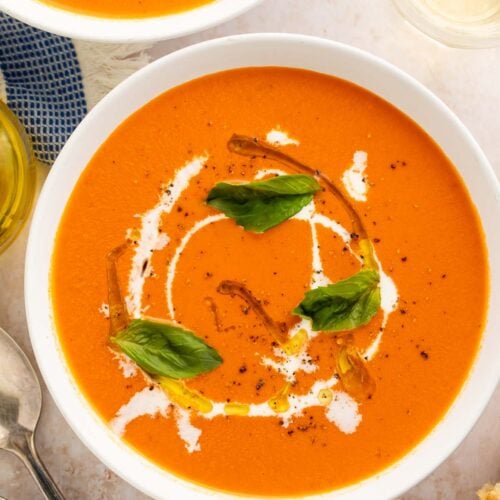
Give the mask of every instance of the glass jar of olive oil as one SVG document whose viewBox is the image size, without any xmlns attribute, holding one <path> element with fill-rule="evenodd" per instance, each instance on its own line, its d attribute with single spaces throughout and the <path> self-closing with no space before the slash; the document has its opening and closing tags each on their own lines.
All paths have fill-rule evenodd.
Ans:
<svg viewBox="0 0 500 500">
<path fill-rule="evenodd" d="M 0 99 L 0 254 L 4 251 L 19 233 L 29 215 L 36 187 L 36 172 L 30 142 L 17 118 Z"/>
</svg>

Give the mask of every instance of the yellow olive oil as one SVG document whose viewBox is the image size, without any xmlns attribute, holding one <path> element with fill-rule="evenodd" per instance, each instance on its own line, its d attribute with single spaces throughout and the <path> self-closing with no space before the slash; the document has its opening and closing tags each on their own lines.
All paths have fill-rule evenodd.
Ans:
<svg viewBox="0 0 500 500">
<path fill-rule="evenodd" d="M 36 187 L 36 173 L 31 148 L 27 137 L 19 122 L 15 116 L 1 100 L 0 102 L 0 254 L 12 242 L 19 232 L 29 215 Z"/>
</svg>

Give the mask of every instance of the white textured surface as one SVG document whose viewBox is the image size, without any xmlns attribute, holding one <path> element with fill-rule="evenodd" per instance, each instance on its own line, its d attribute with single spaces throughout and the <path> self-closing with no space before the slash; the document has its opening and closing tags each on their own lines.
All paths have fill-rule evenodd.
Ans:
<svg viewBox="0 0 500 500">
<path fill-rule="evenodd" d="M 158 44 L 152 54 L 157 57 L 195 42 L 230 34 L 265 31 L 297 32 L 338 40 L 369 51 L 395 64 L 415 77 L 436 93 L 459 117 L 472 132 L 500 176 L 500 113 L 500 49 L 473 51 L 446 48 L 426 38 L 401 19 L 388 0 L 266 0 L 261 6 L 236 20 L 198 35 Z M 65 423 L 49 396 L 45 394 L 44 408 L 37 440 L 41 455 L 68 499 L 88 500 L 111 499 L 128 500 L 145 498 L 108 470 L 79 441 Z M 408 500 L 449 499 L 465 500 L 475 498 L 473 493 L 483 482 L 500 480 L 500 389 L 471 433 L 450 458 L 429 477 L 401 498 Z M 25 321 L 22 288 L 25 233 L 0 259 L 0 324 L 16 338 L 32 359 Z M 36 500 L 41 498 L 27 472 L 14 456 L 0 451 L 0 495 L 12 500 Z"/>
</svg>

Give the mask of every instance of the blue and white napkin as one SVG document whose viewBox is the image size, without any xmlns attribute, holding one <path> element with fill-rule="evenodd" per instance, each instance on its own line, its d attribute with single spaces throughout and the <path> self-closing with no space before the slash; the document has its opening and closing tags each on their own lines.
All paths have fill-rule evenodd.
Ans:
<svg viewBox="0 0 500 500">
<path fill-rule="evenodd" d="M 75 128 L 92 106 L 119 82 L 149 62 L 146 45 L 117 45 L 82 42 L 47 33 L 27 25 L 0 12 L 0 97 L 20 119 L 32 141 L 35 156 L 43 162 L 52 163 Z"/>
</svg>

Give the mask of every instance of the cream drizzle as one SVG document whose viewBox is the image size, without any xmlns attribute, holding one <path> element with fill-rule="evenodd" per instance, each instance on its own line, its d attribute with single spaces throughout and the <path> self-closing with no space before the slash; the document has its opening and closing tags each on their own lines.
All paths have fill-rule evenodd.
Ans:
<svg viewBox="0 0 500 500">
<path fill-rule="evenodd" d="M 141 237 L 135 251 L 132 270 L 130 274 L 128 302 L 134 317 L 140 316 L 142 304 L 142 291 L 145 277 L 141 274 L 144 258 L 149 257 L 152 250 L 164 248 L 168 243 L 168 235 L 158 238 L 158 231 L 163 213 L 169 213 L 182 192 L 188 187 L 190 180 L 198 174 L 208 157 L 197 157 L 180 169 L 171 184 L 170 194 L 163 196 L 155 207 L 142 216 Z M 191 453 L 201 449 L 199 442 L 201 430 L 193 426 L 190 419 L 192 412 L 172 403 L 162 389 L 154 383 L 152 390 L 148 387 L 134 395 L 128 402 L 120 408 L 110 425 L 119 434 L 123 434 L 127 424 L 139 416 L 160 414 L 167 416 L 170 405 L 175 407 L 174 415 L 180 438 L 184 441 L 187 451 Z M 329 284 L 330 280 L 324 273 L 316 227 L 320 225 L 339 235 L 350 251 L 350 233 L 342 225 L 315 211 L 315 206 L 313 201 L 293 217 L 308 223 L 311 229 L 312 241 L 312 269 L 311 288 Z M 249 417 L 276 417 L 282 419 L 286 428 L 292 419 L 301 415 L 305 409 L 322 405 L 319 396 L 320 391 L 334 387 L 339 382 L 335 375 L 327 380 L 319 380 L 314 383 L 308 393 L 302 395 L 292 394 L 288 396 L 290 407 L 286 412 L 276 413 L 267 402 L 249 405 Z M 325 408 L 325 417 L 345 433 L 353 433 L 362 419 L 357 402 L 343 391 L 332 391 L 332 401 Z M 306 351 L 306 344 L 302 353 L 289 355 L 276 348 L 274 354 L 279 362 L 263 356 L 262 363 L 281 373 L 286 381 L 293 382 L 298 371 L 310 373 L 317 369 Z M 227 219 L 223 213 L 200 220 L 183 237 L 167 269 L 166 292 L 168 310 L 172 320 L 176 319 L 172 291 L 179 259 L 190 240 L 198 231 L 209 225 Z M 382 326 L 376 338 L 364 353 L 367 359 L 372 359 L 379 347 L 388 318 L 397 306 L 398 296 L 394 282 L 383 270 L 379 260 L 375 254 L 380 273 L 381 307 L 384 313 Z M 312 329 L 310 320 L 302 319 L 289 330 L 290 337 L 301 329 L 305 329 L 310 340 L 317 335 Z M 211 412 L 199 416 L 208 419 L 226 415 L 224 402 L 214 402 Z M 287 173 L 278 169 L 265 169 L 256 173 L 255 179 L 261 179 L 271 175 L 282 175 Z M 277 145 L 276 139 L 287 134 L 278 130 L 273 130 L 274 135 L 268 141 Z M 357 152 L 354 156 L 355 164 L 362 161 Z M 126 371 L 119 360 L 125 375 Z"/>
<path fill-rule="evenodd" d="M 189 453 L 193 453 L 195 451 L 200 451 L 201 447 L 199 443 L 199 438 L 201 437 L 202 431 L 191 423 L 191 412 L 177 405 L 176 404 L 175 414 L 179 437 L 184 441 L 186 449 Z"/>
<path fill-rule="evenodd" d="M 146 387 L 133 395 L 131 399 L 119 409 L 115 416 L 111 421 L 109 425 L 114 432 L 120 436 L 124 434 L 126 427 L 132 420 L 145 415 L 153 416 L 160 414 L 166 417 L 168 413 L 170 402 L 165 392 L 157 385 Z"/>
<path fill-rule="evenodd" d="M 125 404 L 118 411 L 116 415 L 110 423 L 110 427 L 117 435 L 121 436 L 125 433 L 126 425 L 140 416 L 149 416 L 153 417 L 158 414 L 168 417 L 170 407 L 174 407 L 174 416 L 178 430 L 179 437 L 184 441 L 186 449 L 189 453 L 202 450 L 199 441 L 202 431 L 191 423 L 192 412 L 181 407 L 171 402 L 166 394 L 157 384 L 146 387 L 138 392 Z M 305 409 L 322 405 L 319 398 L 320 391 L 324 389 L 330 389 L 336 385 L 338 381 L 335 376 L 327 380 L 316 381 L 307 394 L 299 395 L 291 394 L 289 398 L 290 408 L 285 412 L 277 414 L 266 402 L 249 405 L 249 417 L 279 417 L 283 422 L 283 427 L 288 427 L 293 419 L 302 415 Z M 362 418 L 358 410 L 358 404 L 346 393 L 338 391 L 333 391 L 333 399 L 326 408 L 325 417 L 343 432 L 350 433 L 355 431 Z M 199 416 L 209 420 L 219 416 L 226 416 L 224 409 L 225 403 L 215 402 L 210 413 L 199 413 Z"/>
<path fill-rule="evenodd" d="M 379 269 L 380 279 L 381 307 L 383 313 L 383 317 L 380 329 L 376 337 L 364 352 L 364 358 L 369 361 L 374 358 L 380 346 L 383 336 L 384 330 L 388 322 L 390 314 L 397 308 L 399 297 L 396 285 L 392 279 L 384 271 L 376 253 L 374 251 L 374 257 L 377 263 Z"/>
<path fill-rule="evenodd" d="M 224 214 L 217 214 L 219 215 L 209 216 L 199 221 L 185 234 L 176 250 L 176 251 L 168 267 L 167 273 L 166 288 L 167 305 L 171 319 L 175 321 L 175 309 L 173 305 L 172 290 L 178 262 L 182 254 L 190 239 L 200 230 L 206 226 L 227 218 Z"/>
<path fill-rule="evenodd" d="M 362 415 L 358 411 L 358 406 L 355 400 L 345 392 L 335 391 L 334 390 L 332 400 L 329 404 L 326 411 L 326 416 L 328 420 L 336 425 L 340 430 L 346 434 L 354 433 L 362 419 Z"/>
<path fill-rule="evenodd" d="M 260 180 L 266 177 L 273 176 L 286 175 L 287 173 L 282 170 L 278 169 L 262 169 L 257 172 L 255 176 L 255 180 Z"/>
<path fill-rule="evenodd" d="M 266 136 L 266 141 L 270 144 L 276 146 L 295 145 L 299 145 L 299 141 L 290 137 L 285 131 L 281 130 L 279 126 L 268 132 Z"/>
<path fill-rule="evenodd" d="M 141 220 L 140 237 L 137 241 L 132 262 L 132 266 L 129 276 L 128 287 L 129 293 L 126 298 L 129 314 L 134 318 L 140 318 L 142 311 L 142 292 L 145 280 L 152 270 L 150 259 L 153 251 L 164 248 L 169 242 L 168 235 L 160 232 L 162 216 L 171 212 L 182 193 L 189 185 L 192 178 L 199 174 L 209 156 L 197 156 L 176 171 L 173 179 L 163 187 L 163 192 L 158 202 L 153 208 L 138 216 Z M 143 266 L 147 262 L 146 268 Z"/>
<path fill-rule="evenodd" d="M 297 372 L 302 371 L 306 373 L 312 373 L 318 369 L 317 365 L 314 364 L 311 357 L 307 352 L 303 352 L 293 355 L 287 355 L 281 348 L 274 348 L 273 352 L 276 357 L 281 359 L 283 361 L 276 361 L 267 357 L 263 357 L 261 361 L 262 365 L 271 367 L 274 370 L 282 375 L 286 381 L 292 383 L 296 381 L 296 376 Z"/>
<path fill-rule="evenodd" d="M 367 167 L 367 153 L 363 151 L 356 151 L 353 156 L 352 165 L 350 168 L 345 171 L 342 177 L 342 181 L 347 191 L 351 197 L 357 201 L 365 202 L 367 199 L 368 184 L 366 175 L 364 173 Z"/>
<path fill-rule="evenodd" d="M 312 407 L 323 406 L 320 401 L 319 396 L 320 391 L 324 389 L 330 389 L 338 383 L 338 377 L 334 376 L 327 380 L 320 380 L 315 382 L 307 393 L 299 395 L 295 394 L 290 394 L 288 398 L 290 405 L 289 409 L 285 412 L 277 413 L 271 408 L 267 402 L 249 404 L 249 417 L 273 417 L 283 419 L 283 426 L 288 427 L 293 419 L 302 415 L 304 410 Z M 224 403 L 218 402 L 214 404 L 211 412 L 205 414 L 199 413 L 203 418 L 210 419 L 220 416 L 225 416 Z M 354 404 L 350 407 L 353 418 L 353 425 L 357 425 L 360 420 L 356 415 L 358 415 L 358 404 L 353 400 Z"/>
<path fill-rule="evenodd" d="M 129 357 L 122 353 L 110 349 L 113 354 L 113 358 L 118 361 L 119 367 L 122 373 L 125 378 L 130 378 L 135 376 L 139 372 L 139 368 L 136 363 L 133 362 Z"/>
<path fill-rule="evenodd" d="M 109 305 L 106 303 L 102 303 L 98 310 L 106 319 L 109 319 Z"/>
</svg>

